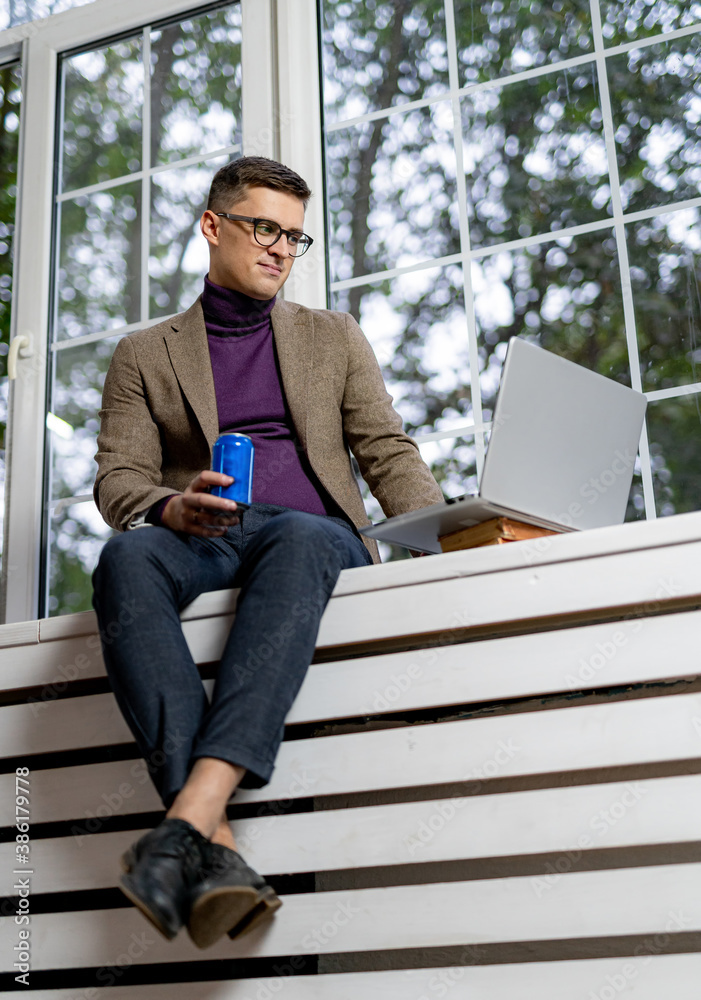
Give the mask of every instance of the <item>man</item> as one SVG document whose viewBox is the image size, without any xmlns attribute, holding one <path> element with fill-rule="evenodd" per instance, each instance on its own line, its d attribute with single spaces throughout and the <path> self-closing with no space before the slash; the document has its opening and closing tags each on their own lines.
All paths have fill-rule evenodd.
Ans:
<svg viewBox="0 0 701 1000">
<path fill-rule="evenodd" d="M 123 532 L 106 543 L 94 576 L 94 601 L 103 637 L 103 655 L 115 696 L 147 763 L 167 811 L 165 820 L 123 855 L 122 890 L 168 939 L 185 924 L 195 944 L 205 948 L 227 932 L 232 938 L 271 914 L 281 904 L 274 891 L 238 854 L 224 809 L 237 786 L 261 787 L 269 780 L 288 711 L 312 658 L 320 619 L 341 570 L 379 561 L 373 542 L 363 542 L 356 528 L 368 523 L 348 455 L 349 445 L 367 482 L 389 516 L 442 500 L 441 492 L 394 412 L 371 348 L 352 317 L 276 300 L 295 260 L 313 241 L 302 231 L 310 188 L 293 170 L 263 157 L 243 157 L 222 168 L 215 176 L 200 228 L 209 245 L 210 269 L 201 298 L 183 315 L 120 340 L 105 381 L 95 497 L 106 522 Z M 210 705 L 180 627 L 179 611 L 204 591 L 240 586 L 236 618 L 219 665 Z M 235 503 L 208 492 L 232 479 L 210 471 L 212 443 L 222 431 L 248 432 L 255 444 L 253 504 L 240 516 Z M 132 625 L 109 629 L 127 600 L 140 609 Z"/>
</svg>

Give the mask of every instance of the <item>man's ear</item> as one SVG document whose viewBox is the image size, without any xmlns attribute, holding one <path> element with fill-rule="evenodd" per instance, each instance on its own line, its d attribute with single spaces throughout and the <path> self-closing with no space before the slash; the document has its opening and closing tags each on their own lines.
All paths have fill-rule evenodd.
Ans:
<svg viewBox="0 0 701 1000">
<path fill-rule="evenodd" d="M 208 209 L 202 215 L 200 221 L 200 228 L 203 235 L 211 246 L 218 246 L 219 242 L 219 238 L 220 220 L 217 215 Z"/>
</svg>

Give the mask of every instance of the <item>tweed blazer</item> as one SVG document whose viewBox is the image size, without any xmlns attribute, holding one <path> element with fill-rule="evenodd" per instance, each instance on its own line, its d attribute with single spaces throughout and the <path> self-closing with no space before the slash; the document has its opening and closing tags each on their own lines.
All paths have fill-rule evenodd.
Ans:
<svg viewBox="0 0 701 1000">
<path fill-rule="evenodd" d="M 368 485 L 388 517 L 441 501 L 442 493 L 414 443 L 405 435 L 368 341 L 350 314 L 312 309 L 278 300 L 270 314 L 284 392 L 297 437 L 318 479 L 357 528 L 369 523 L 350 461 L 350 448 Z M 95 501 L 107 524 L 124 531 L 135 517 L 174 492 L 182 492 L 197 474 L 211 467 L 212 447 L 219 433 L 215 392 L 202 305 L 199 298 L 187 311 L 149 329 L 126 336 L 118 343 L 105 380 L 97 455 L 98 471 L 94 491 Z M 378 561 L 376 543 L 365 539 L 374 559 Z"/>
</svg>

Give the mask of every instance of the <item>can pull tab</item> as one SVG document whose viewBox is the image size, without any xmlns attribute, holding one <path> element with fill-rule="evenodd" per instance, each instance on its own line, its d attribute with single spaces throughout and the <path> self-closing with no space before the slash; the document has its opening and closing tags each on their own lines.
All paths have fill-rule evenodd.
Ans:
<svg viewBox="0 0 701 1000">
<path fill-rule="evenodd" d="M 26 335 L 19 335 L 14 338 L 11 343 L 9 348 L 7 364 L 7 372 L 9 380 L 15 380 L 17 376 L 17 363 L 18 357 L 25 358 L 31 357 L 34 353 L 31 343 L 31 338 Z"/>
</svg>

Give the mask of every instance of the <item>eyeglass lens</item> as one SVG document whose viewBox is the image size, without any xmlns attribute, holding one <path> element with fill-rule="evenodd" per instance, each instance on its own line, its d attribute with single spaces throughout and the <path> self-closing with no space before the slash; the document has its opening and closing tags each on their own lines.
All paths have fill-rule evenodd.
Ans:
<svg viewBox="0 0 701 1000">
<path fill-rule="evenodd" d="M 282 229 L 276 222 L 262 220 L 256 223 L 254 230 L 254 234 L 257 242 L 264 246 L 269 246 L 277 242 L 282 233 Z M 293 233 L 287 235 L 287 240 L 288 250 L 291 256 L 298 256 L 304 253 L 308 248 L 310 244 L 309 237 L 302 233 Z"/>
</svg>

